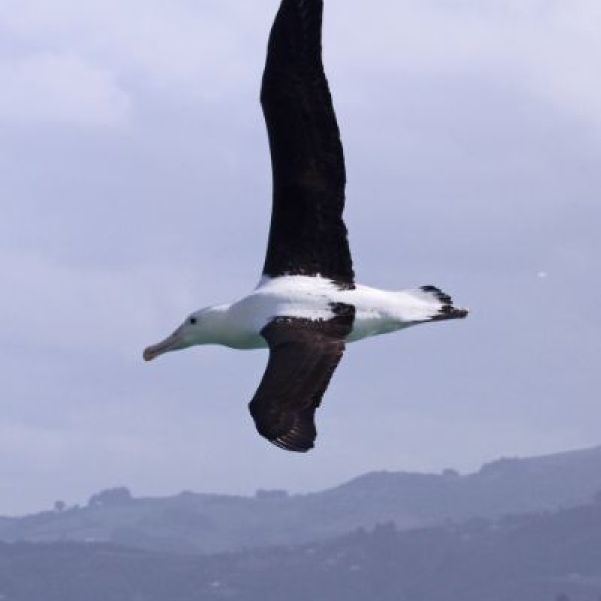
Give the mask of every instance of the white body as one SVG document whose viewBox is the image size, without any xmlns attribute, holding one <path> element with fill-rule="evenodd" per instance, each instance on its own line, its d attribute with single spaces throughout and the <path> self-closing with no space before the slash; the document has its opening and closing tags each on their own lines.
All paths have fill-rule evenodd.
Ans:
<svg viewBox="0 0 601 601">
<path fill-rule="evenodd" d="M 259 332 L 275 317 L 282 316 L 327 320 L 333 318 L 332 303 L 343 303 L 355 306 L 356 313 L 353 330 L 347 341 L 352 342 L 371 336 L 387 333 L 430 320 L 440 312 L 442 303 L 434 294 L 418 289 L 398 291 L 387 291 L 359 285 L 350 290 L 341 289 L 330 280 L 318 277 L 294 276 L 264 278 L 253 292 L 235 303 L 202 310 L 195 314 L 203 324 L 205 333 L 203 342 L 220 344 L 238 349 L 264 348 L 268 345 Z"/>
</svg>

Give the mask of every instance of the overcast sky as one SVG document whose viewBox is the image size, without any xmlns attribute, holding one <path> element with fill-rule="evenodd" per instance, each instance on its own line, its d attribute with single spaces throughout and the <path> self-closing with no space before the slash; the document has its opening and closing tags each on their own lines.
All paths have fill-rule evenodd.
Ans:
<svg viewBox="0 0 601 601">
<path fill-rule="evenodd" d="M 324 53 L 346 149 L 349 182 L 346 214 L 359 281 L 393 289 L 436 283 L 473 311 L 468 321 L 428 326 L 350 346 L 318 413 L 318 448 L 306 457 L 282 452 L 257 436 L 247 408 L 267 359 L 264 351 L 242 353 L 214 347 L 196 348 L 143 364 L 141 350 L 170 332 L 190 310 L 241 296 L 259 281 L 270 211 L 269 156 L 258 94 L 267 36 L 279 0 L 0 0 L 0 513 L 13 514 L 49 507 L 57 498 L 75 504 L 105 486 L 128 485 L 136 495 L 175 494 L 183 489 L 244 493 L 263 487 L 305 491 L 333 485 L 367 470 L 471 470 L 496 457 L 547 453 L 601 443 L 600 358 L 601 98 L 601 3 L 589 0 L 326 0 Z"/>
</svg>

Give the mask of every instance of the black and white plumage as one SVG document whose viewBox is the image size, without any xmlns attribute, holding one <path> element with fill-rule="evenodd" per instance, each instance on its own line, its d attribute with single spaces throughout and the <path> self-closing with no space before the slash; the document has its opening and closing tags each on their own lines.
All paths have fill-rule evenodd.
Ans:
<svg viewBox="0 0 601 601">
<path fill-rule="evenodd" d="M 314 416 L 348 342 L 401 329 L 421 323 L 467 317 L 467 310 L 455 308 L 450 297 L 434 286 L 398 291 L 386 291 L 356 284 L 343 216 L 346 178 L 342 144 L 321 56 L 323 0 L 283 0 L 271 31 L 261 96 L 269 137 L 273 174 L 273 204 L 270 233 L 262 280 L 253 292 L 234 303 L 210 307 L 194 313 L 166 340 L 145 350 L 144 359 L 150 360 L 163 353 L 200 344 L 219 344 L 238 349 L 269 348 L 269 359 L 265 373 L 249 407 L 259 433 L 277 446 L 292 451 L 305 452 L 313 447 L 317 435 Z"/>
</svg>

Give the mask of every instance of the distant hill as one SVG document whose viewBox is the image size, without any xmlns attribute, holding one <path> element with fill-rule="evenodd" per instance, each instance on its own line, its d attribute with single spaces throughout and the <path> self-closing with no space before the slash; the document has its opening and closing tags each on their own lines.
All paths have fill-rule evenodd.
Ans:
<svg viewBox="0 0 601 601">
<path fill-rule="evenodd" d="M 190 553 L 210 553 L 281 544 L 294 544 L 331 538 L 361 527 L 370 528 L 378 523 L 392 521 L 401 530 L 478 517 L 491 518 L 503 515 L 571 507 L 589 502 L 601 488 L 601 447 L 529 459 L 502 459 L 486 465 L 476 473 L 462 476 L 449 469 L 442 475 L 382 472 L 367 474 L 333 489 L 305 495 L 289 495 L 283 491 L 261 492 L 255 497 L 241 497 L 187 492 L 169 498 L 132 498 L 126 489 L 115 489 L 94 495 L 86 507 L 55 510 L 19 518 L 0 518 L 0 540 L 8 542 L 21 541 L 81 541 L 111 542 L 141 549 Z"/>
<path fill-rule="evenodd" d="M 110 545 L 71 543 L 32 543 L 0 544 L 0 598 L 9 601 L 208 601 L 224 599 L 232 601 L 364 601 L 368 599 L 389 601 L 599 601 L 601 594 L 601 503 L 552 513 L 527 515 L 497 520 L 473 519 L 463 524 L 401 532 L 390 525 L 380 525 L 370 532 L 360 531 L 327 542 L 208 556 L 168 554 L 129 550 Z"/>
</svg>

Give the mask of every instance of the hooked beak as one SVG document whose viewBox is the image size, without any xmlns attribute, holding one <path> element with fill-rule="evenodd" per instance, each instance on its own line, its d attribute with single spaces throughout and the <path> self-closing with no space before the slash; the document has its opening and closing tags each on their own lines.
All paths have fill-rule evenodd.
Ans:
<svg viewBox="0 0 601 601">
<path fill-rule="evenodd" d="M 143 355 L 144 360 L 148 362 L 153 360 L 157 357 L 167 352 L 177 350 L 185 347 L 186 346 L 178 330 L 164 340 L 155 345 L 150 346 L 145 349 Z"/>
</svg>

